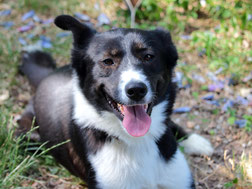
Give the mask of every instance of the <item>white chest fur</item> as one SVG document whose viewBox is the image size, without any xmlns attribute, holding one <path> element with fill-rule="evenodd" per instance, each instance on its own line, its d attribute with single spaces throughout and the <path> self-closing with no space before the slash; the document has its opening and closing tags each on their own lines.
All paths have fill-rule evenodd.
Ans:
<svg viewBox="0 0 252 189">
<path fill-rule="evenodd" d="M 150 142 L 142 141 L 142 143 L 132 147 L 127 146 L 116 140 L 115 140 L 110 143 L 106 144 L 103 148 L 94 155 L 88 156 L 96 173 L 96 179 L 100 188 L 107 189 L 156 189 L 160 188 L 181 189 L 186 189 L 190 188 L 191 182 L 192 180 L 189 168 L 184 157 L 179 150 L 176 153 L 170 161 L 166 162 L 159 156 L 158 148 L 154 141 Z"/>
<path fill-rule="evenodd" d="M 166 117 L 164 112 L 166 108 L 167 102 L 165 101 L 154 107 L 152 111 L 152 122 L 149 132 L 144 137 L 136 138 L 129 135 L 124 129 L 121 122 L 115 115 L 109 112 L 98 113 L 95 109 L 87 100 L 81 92 L 74 79 L 73 91 L 74 103 L 73 117 L 78 125 L 82 125 L 83 128 L 91 126 L 97 129 L 105 132 L 110 135 L 118 137 L 120 140 L 115 139 L 105 145 L 94 154 L 89 156 L 89 159 L 94 169 L 99 187 L 103 189 L 159 189 L 189 189 L 192 181 L 191 174 L 186 161 L 182 154 L 178 149 L 170 161 L 166 162 L 160 157 L 158 146 L 154 141 L 160 138 L 165 131 L 165 125 L 163 124 Z"/>
</svg>

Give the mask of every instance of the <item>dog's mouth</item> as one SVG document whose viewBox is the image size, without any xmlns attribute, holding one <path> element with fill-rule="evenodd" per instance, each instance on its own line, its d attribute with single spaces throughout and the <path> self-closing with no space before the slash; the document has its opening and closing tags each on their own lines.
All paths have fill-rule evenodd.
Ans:
<svg viewBox="0 0 252 189">
<path fill-rule="evenodd" d="M 150 127 L 151 123 L 151 119 L 150 117 L 153 103 L 145 104 L 127 105 L 119 103 L 112 98 L 105 92 L 104 91 L 105 97 L 110 107 L 117 117 L 121 120 L 124 127 L 128 133 L 132 136 L 137 137 L 144 136 L 148 131 Z"/>
</svg>

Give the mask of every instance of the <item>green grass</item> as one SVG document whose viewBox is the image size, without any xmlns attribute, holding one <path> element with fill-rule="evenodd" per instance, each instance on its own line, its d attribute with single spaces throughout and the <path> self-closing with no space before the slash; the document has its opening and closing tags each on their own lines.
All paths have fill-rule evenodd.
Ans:
<svg viewBox="0 0 252 189">
<path fill-rule="evenodd" d="M 11 85 L 16 74 L 17 61 L 18 57 L 18 51 L 13 45 L 16 38 L 15 36 L 11 36 L 6 38 L 6 34 L 0 32 L 0 42 L 1 40 L 0 47 L 0 68 L 1 72 L 0 77 L 0 89 L 2 89 L 6 88 Z"/>
<path fill-rule="evenodd" d="M 188 34 L 186 30 L 187 26 L 199 21 L 205 21 L 204 18 L 200 18 L 200 12 L 204 12 L 214 25 L 219 27 L 205 26 L 189 33 L 192 37 L 191 42 L 186 42 L 178 48 L 180 54 L 188 55 L 205 49 L 206 54 L 202 57 L 207 63 L 206 68 L 210 69 L 214 71 L 220 67 L 224 69 L 224 76 L 230 76 L 233 72 L 240 79 L 245 75 L 252 70 L 252 62 L 248 60 L 252 55 L 252 21 L 248 21 L 251 6 L 242 1 L 231 0 L 225 1 L 211 0 L 207 0 L 207 7 L 201 7 L 198 0 L 193 0 L 189 2 L 188 0 L 144 0 L 143 4 L 137 13 L 137 22 L 136 27 L 144 29 L 152 29 L 158 26 L 171 30 L 176 45 L 181 39 L 180 34 Z M 41 173 L 38 167 L 44 167 L 50 173 L 64 177 L 70 175 L 67 171 L 57 164 L 54 160 L 40 144 L 35 146 L 28 141 L 21 143 L 22 138 L 15 139 L 13 136 L 15 125 L 13 118 L 16 114 L 21 114 L 25 104 L 20 103 L 16 100 L 15 91 L 22 91 L 23 84 L 18 78 L 18 66 L 20 59 L 20 54 L 22 47 L 18 42 L 18 36 L 26 37 L 27 33 L 21 34 L 17 32 L 16 28 L 23 24 L 20 22 L 22 14 L 32 9 L 43 18 L 52 18 L 60 14 L 69 14 L 73 15 L 74 12 L 81 12 L 86 13 L 95 19 L 99 11 L 94 9 L 94 1 L 72 0 L 64 0 L 60 1 L 54 0 L 46 0 L 42 1 L 32 0 L 3 0 L 1 3 L 9 6 L 14 10 L 10 18 L 15 21 L 15 27 L 10 30 L 0 29 L 0 95 L 8 91 L 8 98 L 1 102 L 0 100 L 0 155 L 1 159 L 0 168 L 0 188 L 11 188 L 20 187 L 24 181 L 31 182 L 36 182 Z M 56 60 L 57 64 L 61 65 L 69 63 L 71 45 L 72 41 L 71 36 L 64 38 L 56 38 L 56 33 L 61 31 L 53 25 L 46 27 L 37 26 L 36 37 L 27 43 L 31 43 L 37 40 L 39 35 L 46 33 L 52 40 L 53 48 L 48 50 Z M 113 26 L 124 27 L 129 27 L 130 23 L 129 14 L 127 10 L 114 7 L 115 2 L 123 4 L 121 0 L 113 1 L 106 1 L 106 9 L 112 10 L 112 20 Z M 183 60 L 179 61 L 177 69 L 183 72 L 186 77 L 188 83 L 191 83 L 190 73 L 198 70 L 194 63 L 182 64 Z M 206 90 L 207 86 L 202 85 L 198 92 L 196 91 L 191 95 L 197 100 L 200 94 Z M 243 118 L 247 120 L 246 130 L 251 131 L 251 126 L 252 120 L 250 115 L 245 115 Z M 229 122 L 233 124 L 236 115 L 229 111 Z M 192 114 L 188 114 L 189 121 L 199 118 Z M 217 108 L 213 110 L 213 114 L 219 114 L 220 110 Z M 104 26 L 101 30 L 107 30 L 112 26 Z M 236 180 L 232 180 L 230 185 L 235 185 Z M 202 119 L 202 123 L 206 123 L 210 120 Z M 215 136 L 214 130 L 210 130 L 210 134 Z M 35 148 L 35 153 L 30 151 L 31 147 Z M 41 152 L 36 150 L 42 148 Z"/>
<path fill-rule="evenodd" d="M 191 44 L 192 48 L 196 47 L 199 52 L 204 49 L 206 52 L 205 56 L 206 56 L 209 63 L 209 68 L 216 71 L 219 67 L 223 68 L 226 73 L 231 74 L 235 74 L 241 76 L 250 72 L 252 63 L 248 60 L 252 55 L 252 49 L 248 49 L 248 44 L 252 42 L 252 36 L 250 32 L 250 34 L 237 28 L 230 27 L 229 29 L 234 31 L 230 32 L 225 29 L 225 25 L 220 25 L 220 29 L 211 31 L 196 31 L 192 33 L 193 38 Z M 243 31 L 245 35 L 241 35 Z"/>
<path fill-rule="evenodd" d="M 191 33 L 192 39 L 190 43 L 191 47 L 189 51 L 206 51 L 205 55 L 208 63 L 208 67 L 212 70 L 216 70 L 219 68 L 223 68 L 225 74 L 236 74 L 239 79 L 242 76 L 249 73 L 252 69 L 252 64 L 251 60 L 252 54 L 252 50 L 251 46 L 252 42 L 252 21 L 250 20 L 252 2 L 248 1 L 228 0 L 229 1 L 207 0 L 205 7 L 201 6 L 200 1 L 196 0 L 189 1 L 187 0 L 180 0 L 178 1 L 172 0 L 163 1 L 145 0 L 137 14 L 137 18 L 138 22 L 137 27 L 141 28 L 148 29 L 158 25 L 171 30 L 173 34 L 177 35 L 186 31 L 186 26 L 192 26 L 193 28 L 198 19 L 201 23 L 208 22 L 215 27 L 207 26 L 197 29 Z M 130 16 L 125 13 L 124 15 Z"/>
<path fill-rule="evenodd" d="M 18 36 L 26 37 L 27 33 L 21 34 L 17 32 L 16 27 L 22 24 L 18 19 L 14 19 L 15 23 L 15 28 L 7 31 L 7 30 L 0 28 L 0 93 L 0 97 L 7 92 L 7 98 L 0 100 L 0 155 L 1 159 L 0 168 L 0 188 L 16 188 L 20 187 L 24 184 L 32 185 L 35 182 L 42 182 L 43 174 L 40 169 L 43 169 L 58 178 L 70 177 L 73 182 L 80 183 L 80 180 L 73 178 L 69 172 L 57 163 L 55 161 L 53 157 L 48 154 L 49 149 L 44 148 L 45 144 L 38 144 L 23 140 L 25 136 L 17 138 L 14 137 L 14 131 L 17 125 L 14 119 L 15 115 L 21 114 L 24 104 L 17 101 L 19 93 L 22 95 L 23 82 L 19 80 L 18 73 L 18 66 L 20 63 L 20 54 L 22 47 L 18 42 Z M 20 17 L 26 10 L 35 9 L 37 14 L 44 13 L 45 10 L 49 11 L 47 17 L 52 16 L 52 12 L 57 9 L 56 14 L 60 14 L 63 10 L 67 12 L 77 6 L 76 4 L 65 9 L 61 3 L 58 7 L 56 1 L 19 1 L 16 4 L 14 1 L 8 2 L 6 1 L 15 12 L 11 14 L 11 18 Z M 51 36 L 54 47 L 53 50 L 47 50 L 56 58 L 58 63 L 63 64 L 69 63 L 71 45 L 72 41 L 71 36 L 60 39 L 56 38 L 56 32 L 61 31 L 55 27 L 51 29 L 45 28 L 47 31 L 47 35 Z M 35 36 L 33 40 L 27 40 L 30 44 L 37 40 L 39 36 Z M 62 1 L 65 6 L 67 6 L 72 2 Z M 47 10 L 47 5 L 51 7 Z M 41 30 L 39 34 L 44 34 Z M 31 135 L 27 132 L 27 136 Z"/>
<path fill-rule="evenodd" d="M 69 141 L 67 141 L 47 149 L 45 147 L 45 143 L 41 144 L 28 141 L 30 136 L 33 130 L 38 129 L 38 127 L 35 127 L 29 132 L 26 135 L 18 137 L 14 137 L 14 133 L 15 127 L 12 116 L 10 118 L 9 112 L 1 108 L 0 121 L 1 125 L 0 132 L 0 155 L 1 159 L 0 172 L 0 188 L 14 188 L 19 186 L 26 180 L 27 182 L 31 180 L 36 181 L 36 179 L 39 175 L 38 167 L 40 167 L 42 163 L 44 167 L 49 167 L 52 174 L 58 174 L 62 176 L 70 174 L 67 171 L 59 167 L 48 153 L 52 149 Z M 33 172 L 38 174 L 29 174 Z M 61 169 L 61 174 L 59 170 L 59 169 Z M 27 140 L 23 139 L 27 138 Z"/>
<path fill-rule="evenodd" d="M 250 188 L 252 187 L 251 172 L 252 164 L 252 160 L 251 156 L 247 156 L 244 152 L 239 158 L 235 158 L 233 153 L 233 157 L 226 157 L 224 154 L 224 158 L 226 166 L 228 169 L 228 170 L 233 177 L 230 181 L 225 183 L 224 186 L 226 188 L 246 188 L 244 189 Z"/>
<path fill-rule="evenodd" d="M 243 115 L 243 117 L 246 121 L 245 130 L 248 130 L 246 131 L 251 132 L 252 130 L 251 126 L 252 124 L 252 115 L 245 115 L 247 114 Z"/>
<path fill-rule="evenodd" d="M 42 1 L 32 0 L 17 0 L 17 3 L 14 5 L 13 6 L 21 12 L 23 12 L 29 10 L 35 10 L 37 14 L 38 13 L 49 16 L 53 14 L 58 15 L 56 14 L 61 14 L 72 13 L 79 9 L 81 3 L 83 3 L 83 1 L 79 0 L 61 0 L 59 4 L 59 1 L 57 0 L 46 0 Z M 84 5 L 89 4 L 85 2 Z"/>
</svg>

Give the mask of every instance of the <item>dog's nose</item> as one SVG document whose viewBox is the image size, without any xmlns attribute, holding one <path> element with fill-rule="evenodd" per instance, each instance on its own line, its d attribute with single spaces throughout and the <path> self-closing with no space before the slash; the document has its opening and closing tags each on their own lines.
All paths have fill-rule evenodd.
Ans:
<svg viewBox="0 0 252 189">
<path fill-rule="evenodd" d="M 128 83 L 125 87 L 127 97 L 135 101 L 140 101 L 147 93 L 147 87 L 144 83 L 140 82 L 132 82 Z"/>
</svg>

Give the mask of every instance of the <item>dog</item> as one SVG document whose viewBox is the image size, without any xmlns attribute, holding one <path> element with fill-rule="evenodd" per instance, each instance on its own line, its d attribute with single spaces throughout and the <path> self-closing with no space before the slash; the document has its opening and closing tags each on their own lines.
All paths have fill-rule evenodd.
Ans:
<svg viewBox="0 0 252 189">
<path fill-rule="evenodd" d="M 194 179 L 184 156 L 178 147 L 177 140 L 184 138 L 180 145 L 185 146 L 185 152 L 211 155 L 213 151 L 210 143 L 202 137 L 196 134 L 189 135 L 180 127 L 173 122 L 170 118 L 176 94 L 176 86 L 172 79 L 173 71 L 178 58 L 177 50 L 173 43 L 169 32 L 161 29 L 149 31 L 137 29 L 113 29 L 102 33 L 98 32 L 68 15 L 60 15 L 55 20 L 55 25 L 62 29 L 71 31 L 73 35 L 73 46 L 71 60 L 71 64 L 57 69 L 54 61 L 48 53 L 37 51 L 23 53 L 23 63 L 20 69 L 27 77 L 36 91 L 19 121 L 20 129 L 26 132 L 30 129 L 33 117 L 36 117 L 36 125 L 39 125 L 38 134 L 35 139 L 47 143 L 47 147 L 51 147 L 70 139 L 68 143 L 56 147 L 51 152 L 55 159 L 68 169 L 72 173 L 85 181 L 89 189 L 155 189 L 159 188 L 168 189 L 184 189 L 195 188 Z"/>
</svg>

